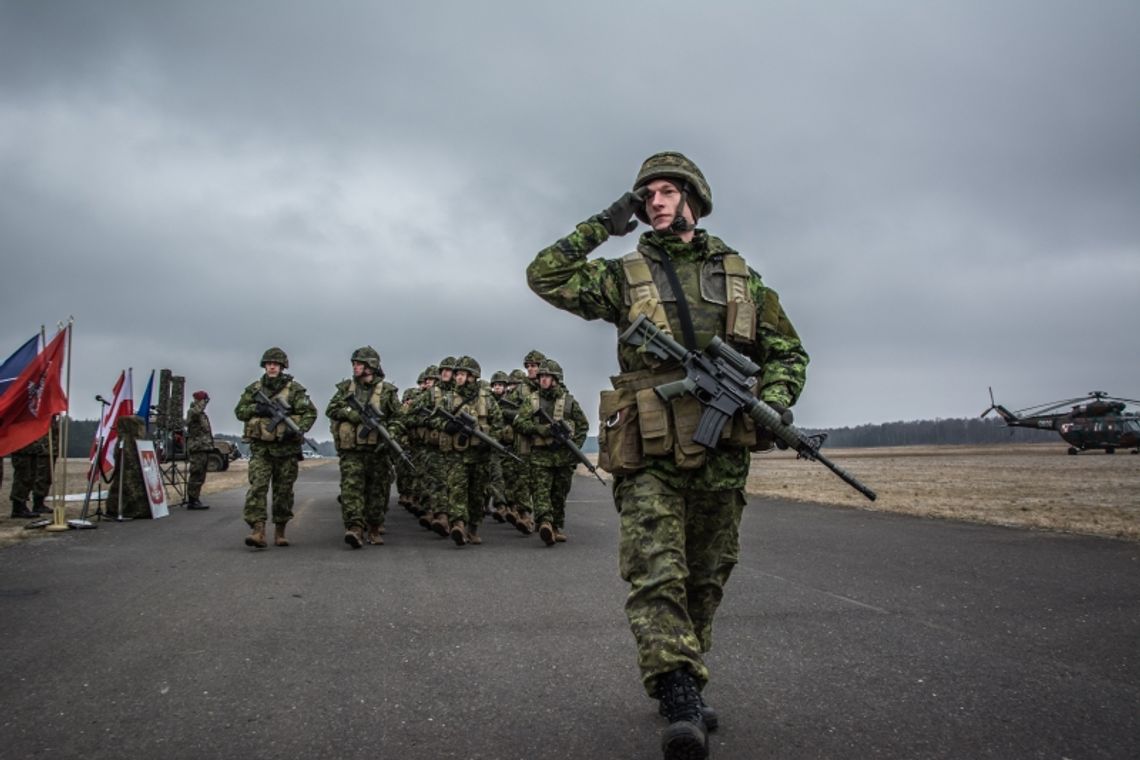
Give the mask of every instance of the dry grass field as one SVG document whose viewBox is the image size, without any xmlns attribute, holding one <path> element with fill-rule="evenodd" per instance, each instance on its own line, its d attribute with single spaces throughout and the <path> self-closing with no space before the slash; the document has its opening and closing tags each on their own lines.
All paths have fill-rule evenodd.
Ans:
<svg viewBox="0 0 1140 760">
<path fill-rule="evenodd" d="M 1140 455 L 1095 453 L 1067 456 L 1063 443 L 1015 445 L 909 447 L 825 450 L 829 457 L 877 492 L 878 500 L 870 503 L 820 464 L 798 460 L 786 451 L 755 455 L 747 492 L 763 497 L 1046 530 L 1140 540 Z M 23 530 L 27 521 L 8 519 L 11 466 L 6 462 L 5 481 L 0 490 L 0 547 L 30 536 L 52 535 L 40 530 Z M 224 473 L 210 473 L 203 495 L 245 486 L 247 462 L 239 459 Z M 84 493 L 85 462 L 74 460 L 69 464 L 69 493 Z M 82 502 L 68 502 L 67 517 L 78 517 Z M 301 467 L 317 467 L 332 460 L 306 460 Z"/>
<path fill-rule="evenodd" d="M 924 516 L 1140 540 L 1140 456 L 1092 452 L 1070 457 L 1063 443 L 1015 445 L 903 447 L 825 450 L 830 459 L 877 492 L 878 500 L 870 502 L 820 464 L 799 460 L 786 451 L 755 455 L 747 491 L 762 496 Z"/>
</svg>

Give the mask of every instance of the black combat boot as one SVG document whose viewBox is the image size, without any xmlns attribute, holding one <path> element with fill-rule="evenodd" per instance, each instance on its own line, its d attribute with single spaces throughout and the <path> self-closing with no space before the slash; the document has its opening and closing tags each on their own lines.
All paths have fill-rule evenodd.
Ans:
<svg viewBox="0 0 1140 760">
<path fill-rule="evenodd" d="M 27 519 L 37 517 L 36 513 L 28 509 L 25 502 L 14 499 L 12 499 L 12 505 L 11 518 L 16 518 Z"/>
<path fill-rule="evenodd" d="M 664 760 L 705 760 L 708 756 L 707 727 L 702 713 L 699 687 L 696 679 L 685 669 L 677 669 L 658 678 L 654 696 L 660 700 L 663 713 L 670 723 L 663 732 L 661 740 Z"/>
<path fill-rule="evenodd" d="M 52 514 L 53 510 L 45 504 L 45 496 L 33 496 L 33 505 L 32 512 L 37 515 L 48 514 Z"/>
<path fill-rule="evenodd" d="M 195 497 L 191 497 L 185 508 L 192 510 L 202 510 L 209 509 L 209 506 L 202 503 L 199 498 Z"/>
<path fill-rule="evenodd" d="M 700 700 L 701 712 L 708 732 L 715 732 L 719 724 L 718 716 L 714 708 L 707 704 L 704 699 L 702 694 Z M 659 714 L 663 716 L 667 716 L 664 704 L 659 705 Z"/>
</svg>

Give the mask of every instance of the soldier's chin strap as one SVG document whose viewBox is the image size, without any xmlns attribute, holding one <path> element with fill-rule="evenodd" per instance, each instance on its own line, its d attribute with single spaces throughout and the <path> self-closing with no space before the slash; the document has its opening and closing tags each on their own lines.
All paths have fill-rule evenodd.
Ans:
<svg viewBox="0 0 1140 760">
<path fill-rule="evenodd" d="M 681 196 L 680 202 L 673 220 L 670 225 L 670 231 L 676 234 L 678 234 L 696 229 L 695 221 L 691 224 L 684 218 L 683 211 L 687 203 L 687 198 L 689 190 L 689 182 L 683 182 L 680 186 Z"/>
</svg>

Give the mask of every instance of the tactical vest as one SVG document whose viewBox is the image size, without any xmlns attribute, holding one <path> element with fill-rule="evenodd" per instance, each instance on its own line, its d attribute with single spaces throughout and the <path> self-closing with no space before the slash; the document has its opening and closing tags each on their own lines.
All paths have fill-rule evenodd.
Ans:
<svg viewBox="0 0 1140 760">
<path fill-rule="evenodd" d="M 700 296 L 703 301 L 726 307 L 725 336 L 729 341 L 749 345 L 755 341 L 756 309 L 749 287 L 750 275 L 746 262 L 739 254 L 729 251 L 720 256 L 709 258 L 702 262 L 700 276 Z M 664 298 L 652 274 L 651 265 L 640 248 L 622 257 L 622 265 L 628 287 L 629 322 L 644 314 L 660 329 L 671 335 L 673 334 L 664 309 L 664 302 L 676 302 L 677 296 L 669 290 Z"/>
<path fill-rule="evenodd" d="M 260 417 L 252 417 L 244 424 L 243 440 L 247 442 L 259 441 L 266 442 L 281 441 L 288 431 L 288 426 L 283 423 L 277 426 L 276 430 L 270 428 L 271 419 Z M 279 392 L 271 397 L 274 401 L 279 401 L 284 408 L 291 409 L 289 398 L 293 385 L 292 379 Z M 260 381 L 254 383 L 253 394 L 258 390 L 263 390 Z"/>
<path fill-rule="evenodd" d="M 479 386 L 477 396 L 470 402 L 465 399 L 453 388 L 445 398 L 442 391 L 437 395 L 433 385 L 433 400 L 437 407 L 441 405 L 450 413 L 456 415 L 465 410 L 477 419 L 479 429 L 485 433 L 490 433 L 489 414 L 489 401 L 488 397 L 491 393 L 489 387 Z M 460 433 L 450 434 L 440 431 L 438 437 L 438 445 L 441 451 L 463 451 L 471 447 L 477 447 L 485 445 L 477 438 Z M 450 400 L 459 399 L 460 403 L 452 408 Z"/>
<path fill-rule="evenodd" d="M 571 394 L 567 392 L 555 400 L 550 416 L 554 422 L 563 421 L 572 436 L 574 432 L 574 424 L 572 420 L 566 418 L 566 409 L 572 409 L 574 400 Z M 529 447 L 538 448 L 552 447 L 556 442 L 552 436 L 545 437 L 536 435 L 530 436 Z M 530 396 L 530 406 L 536 417 L 540 407 L 540 398 L 538 392 Z"/>
<path fill-rule="evenodd" d="M 331 431 L 337 450 L 351 450 L 357 448 L 376 448 L 380 442 L 379 434 L 362 422 L 357 424 L 344 420 L 334 420 L 331 426 Z M 386 384 L 382 381 L 377 381 L 373 387 L 367 403 L 375 412 L 381 413 L 381 403 Z M 354 379 L 349 381 L 346 391 L 349 395 L 355 395 L 357 386 Z"/>
<path fill-rule="evenodd" d="M 671 457 L 680 469 L 698 468 L 705 464 L 705 448 L 692 440 L 703 409 L 699 400 L 688 393 L 665 403 L 653 389 L 658 385 L 683 378 L 684 372 L 677 368 L 662 370 L 648 369 L 623 373 L 610 378 L 615 390 L 602 392 L 600 407 L 599 464 L 612 474 L 627 474 L 643 468 L 647 457 Z M 735 252 L 728 251 L 702 261 L 699 279 L 701 301 L 725 307 L 724 334 L 730 342 L 747 345 L 755 342 L 757 308 L 749 290 L 750 274 L 745 260 Z M 677 297 L 668 286 L 665 294 L 654 279 L 652 268 L 647 256 L 639 249 L 623 257 L 622 264 L 626 280 L 630 322 L 644 313 L 660 330 L 673 335 L 663 304 L 677 301 Z M 752 447 L 757 445 L 755 422 L 739 412 L 724 428 L 720 441 L 731 446 Z M 693 326 L 699 341 L 716 328 L 707 324 Z"/>
</svg>

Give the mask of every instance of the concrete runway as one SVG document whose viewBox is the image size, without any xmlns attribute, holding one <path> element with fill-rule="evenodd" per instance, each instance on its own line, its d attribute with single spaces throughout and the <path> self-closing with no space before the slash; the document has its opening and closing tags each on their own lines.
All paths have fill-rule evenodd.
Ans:
<svg viewBox="0 0 1140 760">
<path fill-rule="evenodd" d="M 641 691 L 616 562 L 617 519 L 607 490 L 591 478 L 576 477 L 568 513 L 569 543 L 550 548 L 503 525 L 486 523 L 483 546 L 460 548 L 421 529 L 407 513 L 393 505 L 384 546 L 351 550 L 342 542 L 335 464 L 301 472 L 291 547 L 251 550 L 243 545 L 242 490 L 211 496 L 209 512 L 176 509 L 164 520 L 111 523 L 0 549 L 0 624 L 6 665 L 1 683 L 0 758 L 441 758 L 537 760 L 543 758 L 659 758 L 657 705 Z M 1140 758 L 1140 544 L 769 501 L 753 501 L 742 525 L 742 557 L 717 620 L 707 699 L 720 711 L 722 728 L 711 736 L 714 758 L 1121 758 Z"/>
</svg>

